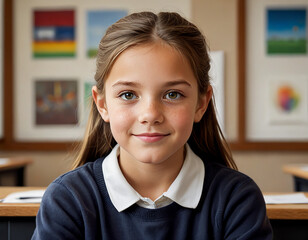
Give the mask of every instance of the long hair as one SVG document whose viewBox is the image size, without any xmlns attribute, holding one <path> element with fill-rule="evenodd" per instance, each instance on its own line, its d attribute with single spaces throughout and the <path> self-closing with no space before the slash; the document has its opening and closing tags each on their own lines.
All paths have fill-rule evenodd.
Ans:
<svg viewBox="0 0 308 240">
<path fill-rule="evenodd" d="M 207 45 L 204 37 L 197 27 L 176 13 L 166 12 L 155 14 L 151 12 L 141 12 L 139 13 L 134 13 L 123 18 L 109 27 L 99 44 L 96 63 L 97 70 L 95 75 L 96 85 L 100 94 L 104 94 L 104 86 L 107 76 L 116 60 L 121 53 L 130 47 L 150 43 L 157 41 L 162 41 L 175 49 L 184 56 L 189 61 L 198 83 L 199 95 L 205 94 L 210 84 L 209 74 L 210 64 Z M 209 103 L 207 110 L 200 122 L 194 124 L 192 132 L 188 142 L 193 151 L 203 160 L 217 162 L 226 166 L 236 169 L 230 150 L 223 135 L 218 123 L 212 98 Z M 74 164 L 74 168 L 95 160 L 100 157 L 108 155 L 116 144 L 111 132 L 109 123 L 104 122 L 99 113 L 92 98 L 92 104 L 84 139 L 78 148 L 77 156 Z"/>
</svg>

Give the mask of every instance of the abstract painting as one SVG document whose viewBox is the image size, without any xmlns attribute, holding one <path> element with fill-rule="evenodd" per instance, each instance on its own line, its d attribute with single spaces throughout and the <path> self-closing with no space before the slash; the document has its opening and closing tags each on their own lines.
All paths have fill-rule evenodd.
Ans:
<svg viewBox="0 0 308 240">
<path fill-rule="evenodd" d="M 307 99 L 307 80 L 299 78 L 287 78 L 285 77 L 278 80 L 274 80 L 270 82 L 270 122 L 274 124 L 276 123 L 293 124 L 303 123 L 307 121 L 308 117 Z"/>
<path fill-rule="evenodd" d="M 78 105 L 77 95 L 77 81 L 73 80 L 39 80 L 35 82 L 35 125 L 63 125 L 72 124 L 74 125 L 78 123 L 78 113 L 77 109 Z"/>
</svg>

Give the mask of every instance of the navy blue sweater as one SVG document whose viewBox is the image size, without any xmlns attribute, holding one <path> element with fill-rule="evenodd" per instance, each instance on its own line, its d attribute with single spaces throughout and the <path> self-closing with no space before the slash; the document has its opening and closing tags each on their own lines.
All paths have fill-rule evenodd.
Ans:
<svg viewBox="0 0 308 240">
<path fill-rule="evenodd" d="M 45 193 L 36 220 L 36 228 L 32 239 L 40 239 L 44 240 L 53 239 L 93 239 L 132 240 L 165 239 L 185 240 L 245 239 L 262 240 L 272 239 L 271 227 L 267 218 L 263 197 L 257 185 L 246 175 L 225 167 L 211 163 L 205 163 L 205 178 L 202 196 L 197 209 L 184 208 L 175 203 L 159 209 L 145 209 L 135 204 L 122 212 L 117 211 L 110 200 L 103 177 L 102 166 L 103 158 L 92 162 L 63 175 L 50 184 Z"/>
</svg>

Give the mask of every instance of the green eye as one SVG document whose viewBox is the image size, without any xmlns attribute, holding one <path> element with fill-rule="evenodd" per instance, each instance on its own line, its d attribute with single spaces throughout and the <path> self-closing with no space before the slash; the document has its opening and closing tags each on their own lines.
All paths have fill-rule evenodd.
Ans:
<svg viewBox="0 0 308 240">
<path fill-rule="evenodd" d="M 181 96 L 181 94 L 177 92 L 169 92 L 166 96 L 167 99 L 171 100 L 175 100 L 180 98 Z"/>
<path fill-rule="evenodd" d="M 121 93 L 120 97 L 125 100 L 131 100 L 136 99 L 136 95 L 134 93 L 130 92 L 126 92 L 122 94 Z"/>
</svg>

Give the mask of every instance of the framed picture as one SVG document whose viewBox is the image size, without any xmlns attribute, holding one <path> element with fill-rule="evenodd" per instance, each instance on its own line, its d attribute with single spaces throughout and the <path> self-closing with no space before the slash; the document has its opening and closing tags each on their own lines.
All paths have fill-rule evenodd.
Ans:
<svg viewBox="0 0 308 240">
<path fill-rule="evenodd" d="M 239 40 L 239 104 L 239 122 L 241 129 L 237 149 L 264 150 L 308 150 L 308 73 L 307 62 L 308 58 L 307 45 L 307 16 L 308 2 L 297 0 L 292 1 L 240 0 L 238 8 L 239 12 L 238 22 L 240 35 Z"/>
<path fill-rule="evenodd" d="M 277 54 L 307 54 L 307 49 L 306 12 L 306 7 L 277 7 L 273 6 L 266 9 L 266 47 L 268 55 Z"/>
<path fill-rule="evenodd" d="M 87 48 L 86 52 L 88 57 L 95 57 L 97 52 L 97 48 L 101 39 L 108 27 L 114 23 L 121 18 L 127 15 L 127 11 L 123 10 L 91 10 L 87 12 Z"/>
<path fill-rule="evenodd" d="M 282 76 L 275 79 L 268 80 L 269 86 L 268 85 L 269 92 L 267 101 L 268 103 L 268 114 L 267 114 L 270 125 L 292 126 L 293 125 L 306 125 L 308 122 L 308 110 L 307 105 L 308 97 L 307 99 L 308 89 L 308 79 L 304 76 L 301 78 L 297 78 L 285 76 Z"/>
<path fill-rule="evenodd" d="M 77 81 L 73 80 L 36 80 L 35 83 L 35 126 L 38 127 L 42 126 L 65 125 L 74 125 L 78 124 L 78 100 Z"/>
<path fill-rule="evenodd" d="M 32 50 L 34 59 L 35 58 L 66 57 L 74 57 L 76 54 L 76 48 L 75 25 L 75 11 L 72 9 L 65 9 L 53 10 L 47 9 L 43 10 L 39 10 L 33 9 L 33 29 Z"/>
<path fill-rule="evenodd" d="M 23 150 L 62 150 L 71 147 L 74 142 L 81 140 L 84 133 L 89 111 L 89 97 L 93 85 L 96 68 L 95 57 L 99 41 L 104 34 L 108 26 L 124 16 L 133 12 L 148 10 L 156 12 L 163 11 L 174 11 L 181 12 L 186 18 L 191 19 L 191 7 L 190 0 L 171 0 L 167 2 L 163 0 L 153 1 L 132 0 L 124 1 L 119 0 L 103 2 L 98 0 L 56 0 L 52 1 L 22 0 L 3 0 L 5 17 L 4 34 L 6 40 L 4 62 L 6 94 L 5 99 L 4 129 L 6 129 L 4 139 L 0 144 L 0 149 Z"/>
</svg>

